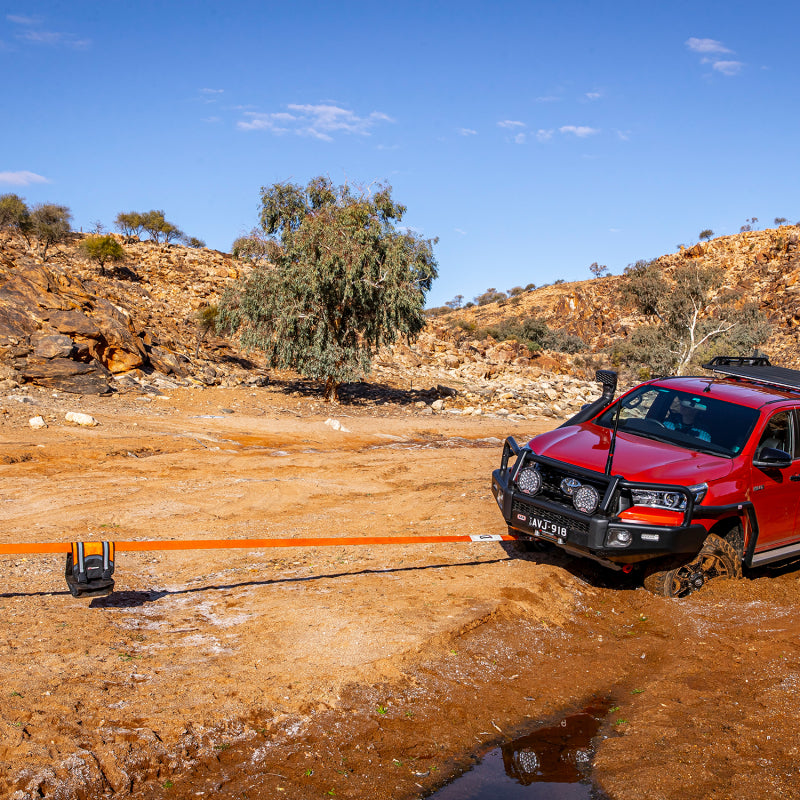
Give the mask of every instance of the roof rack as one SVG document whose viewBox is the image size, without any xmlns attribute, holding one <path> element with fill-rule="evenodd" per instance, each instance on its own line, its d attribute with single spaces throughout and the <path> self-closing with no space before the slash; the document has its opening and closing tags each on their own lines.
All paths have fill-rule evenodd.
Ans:
<svg viewBox="0 0 800 800">
<path fill-rule="evenodd" d="M 800 390 L 800 370 L 778 367 L 771 365 L 768 358 L 764 356 L 741 357 L 737 356 L 717 356 L 702 367 L 713 372 L 733 377 L 740 378 L 767 385 L 795 390 Z"/>
</svg>

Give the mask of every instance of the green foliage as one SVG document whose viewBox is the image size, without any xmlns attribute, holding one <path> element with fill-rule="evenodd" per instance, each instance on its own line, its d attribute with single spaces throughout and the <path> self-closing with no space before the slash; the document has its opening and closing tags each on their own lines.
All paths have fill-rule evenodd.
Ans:
<svg viewBox="0 0 800 800">
<path fill-rule="evenodd" d="M 589 268 L 590 272 L 596 277 L 601 277 L 605 274 L 608 273 L 609 269 L 606 265 L 602 265 L 597 262 L 593 262 Z"/>
<path fill-rule="evenodd" d="M 455 310 L 459 309 L 463 306 L 464 295 L 458 294 L 451 300 L 446 302 L 445 305 L 449 308 Z"/>
<path fill-rule="evenodd" d="M 253 229 L 248 235 L 239 237 L 232 244 L 232 254 L 234 258 L 254 264 L 260 263 L 266 265 L 279 256 L 280 248 L 276 242 L 257 229 Z"/>
<path fill-rule="evenodd" d="M 534 353 L 542 349 L 548 349 L 568 353 L 575 353 L 585 350 L 587 346 L 582 339 L 561 329 L 551 330 L 541 318 L 533 316 L 524 320 L 508 319 L 489 327 L 476 331 L 476 335 L 480 338 L 490 336 L 497 341 L 515 340 L 527 346 L 530 352 Z"/>
<path fill-rule="evenodd" d="M 203 240 L 193 236 L 183 236 L 182 239 L 183 243 L 188 247 L 193 249 L 206 248 L 206 242 Z"/>
<path fill-rule="evenodd" d="M 784 217 L 777 217 L 775 218 L 774 219 L 774 224 L 779 227 L 786 224 L 788 220 Z"/>
<path fill-rule="evenodd" d="M 745 224 L 740 227 L 740 232 L 748 232 L 753 230 L 757 230 L 758 218 L 752 217 L 747 219 Z"/>
<path fill-rule="evenodd" d="M 535 283 L 530 283 L 525 287 L 525 291 L 532 291 L 536 289 L 537 287 Z"/>
<path fill-rule="evenodd" d="M 30 212 L 23 198 L 13 193 L 0 195 L 0 230 L 17 232 L 27 237 L 31 227 Z"/>
<path fill-rule="evenodd" d="M 151 210 L 146 212 L 120 212 L 115 219 L 115 225 L 123 235 L 141 237 L 142 233 L 147 233 L 155 243 L 167 243 L 186 238 L 184 233 L 175 225 L 167 221 L 163 210 Z M 204 246 L 203 244 L 190 246 Z"/>
<path fill-rule="evenodd" d="M 124 260 L 125 256 L 125 250 L 113 235 L 103 235 L 101 236 L 89 236 L 80 243 L 79 248 L 83 255 L 100 266 L 100 274 L 105 275 L 104 265 L 109 262 L 118 262 Z"/>
<path fill-rule="evenodd" d="M 432 247 L 435 242 L 396 228 L 406 209 L 392 200 L 390 187 L 381 187 L 373 195 L 335 186 L 327 179 L 319 176 L 304 188 L 290 183 L 262 188 L 261 228 L 273 243 L 272 264 L 257 262 L 251 273 L 225 294 L 220 304 L 219 327 L 237 333 L 243 345 L 263 350 L 274 367 L 296 369 L 305 377 L 325 380 L 325 399 L 336 399 L 339 384 L 368 373 L 374 351 L 395 341 L 399 335 L 416 336 L 425 325 L 424 299 L 437 273 Z"/>
<path fill-rule="evenodd" d="M 217 305 L 213 304 L 203 306 L 196 311 L 195 318 L 197 325 L 197 333 L 195 351 L 195 357 L 199 356 L 201 343 L 209 333 L 216 328 L 219 314 L 219 309 Z"/>
<path fill-rule="evenodd" d="M 180 239 L 184 236 L 183 232 L 176 226 L 165 219 L 165 215 L 163 210 L 153 210 L 146 212 L 143 216 L 143 226 L 144 230 L 151 238 L 155 243 L 159 243 L 163 240 L 164 243 Z"/>
<path fill-rule="evenodd" d="M 140 237 L 144 230 L 145 219 L 141 212 L 120 212 L 115 219 L 114 223 L 117 228 L 124 236 L 129 237 L 135 236 Z"/>
<path fill-rule="evenodd" d="M 711 229 L 704 229 L 699 233 L 698 238 L 700 240 L 710 240 L 714 235 L 714 231 Z"/>
<path fill-rule="evenodd" d="M 72 216 L 70 211 L 66 206 L 49 203 L 42 203 L 34 206 L 30 214 L 30 231 L 39 243 L 39 253 L 44 261 L 47 257 L 47 251 L 53 245 L 63 242 L 71 231 L 71 222 Z"/>
<path fill-rule="evenodd" d="M 640 261 L 624 270 L 628 278 L 622 292 L 638 313 L 652 318 L 652 323 L 636 329 L 627 340 L 616 348 L 615 356 L 619 361 L 633 365 L 647 365 L 654 374 L 684 373 L 691 364 L 702 363 L 713 355 L 723 353 L 745 354 L 769 337 L 771 327 L 754 304 L 740 306 L 737 294 L 722 291 L 726 273 L 721 268 L 692 263 L 683 264 L 666 273 L 656 261 Z"/>
<path fill-rule="evenodd" d="M 508 297 L 515 297 L 524 293 L 526 291 L 520 286 L 516 286 L 508 290 Z"/>
<path fill-rule="evenodd" d="M 506 299 L 507 295 L 503 292 L 499 291 L 496 288 L 492 287 L 487 289 L 484 293 L 474 298 L 475 303 L 479 306 L 483 306 Z"/>
</svg>

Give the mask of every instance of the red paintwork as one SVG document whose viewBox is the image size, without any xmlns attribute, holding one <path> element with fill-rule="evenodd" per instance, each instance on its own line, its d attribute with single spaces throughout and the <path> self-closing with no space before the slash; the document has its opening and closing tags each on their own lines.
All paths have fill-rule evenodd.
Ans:
<svg viewBox="0 0 800 800">
<path fill-rule="evenodd" d="M 687 377 L 651 381 L 647 383 L 699 395 L 710 388 L 712 396 L 717 399 L 761 410 L 761 417 L 742 452 L 734 458 L 711 455 L 623 432 L 617 434 L 612 473 L 631 481 L 689 486 L 706 483 L 708 489 L 701 506 L 725 506 L 748 501 L 753 502 L 759 525 L 757 552 L 800 540 L 800 458 L 789 467 L 779 470 L 761 470 L 752 464 L 757 445 L 770 417 L 783 410 L 800 408 L 800 398 L 796 392 L 736 379 L 710 379 Z M 561 428 L 536 436 L 528 445 L 539 455 L 604 473 L 612 434 L 610 430 L 588 421 L 578 425 Z M 666 510 L 636 506 L 619 514 L 622 519 L 668 525 L 679 525 L 682 515 Z M 694 520 L 710 531 L 718 520 L 698 518 Z M 746 519 L 742 516 L 746 540 L 752 535 Z"/>
<path fill-rule="evenodd" d="M 635 506 L 619 513 L 619 518 L 624 521 L 635 522 L 639 522 L 651 525 L 655 525 L 678 526 L 682 524 L 684 513 L 653 507 Z"/>
<path fill-rule="evenodd" d="M 732 471 L 731 459 L 696 452 L 672 445 L 655 441 L 621 431 L 617 436 L 612 472 L 629 480 L 641 482 L 678 484 L 688 486 L 724 478 Z M 540 435 L 530 442 L 530 446 L 537 454 L 600 472 L 604 472 L 612 434 L 610 430 L 588 422 L 580 425 L 557 429 Z"/>
</svg>

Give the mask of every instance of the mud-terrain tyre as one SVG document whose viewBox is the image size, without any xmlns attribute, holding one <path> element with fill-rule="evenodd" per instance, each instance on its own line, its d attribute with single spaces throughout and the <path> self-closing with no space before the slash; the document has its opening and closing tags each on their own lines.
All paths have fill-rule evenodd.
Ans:
<svg viewBox="0 0 800 800">
<path fill-rule="evenodd" d="M 670 597 L 684 597 L 700 588 L 709 580 L 720 577 L 740 578 L 742 574 L 741 560 L 734 546 L 724 539 L 714 534 L 709 534 L 697 556 L 689 561 L 671 568 L 651 571 L 646 574 L 643 582 L 646 589 L 657 596 Z"/>
</svg>

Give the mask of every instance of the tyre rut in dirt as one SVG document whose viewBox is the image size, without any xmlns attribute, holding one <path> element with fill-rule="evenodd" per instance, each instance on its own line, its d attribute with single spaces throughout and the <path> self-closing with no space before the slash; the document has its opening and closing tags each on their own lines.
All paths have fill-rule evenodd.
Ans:
<svg viewBox="0 0 800 800">
<path fill-rule="evenodd" d="M 690 561 L 668 569 L 663 569 L 649 572 L 644 579 L 644 587 L 654 594 L 666 597 L 683 597 L 702 587 L 709 580 L 720 577 L 738 578 L 742 575 L 741 561 L 735 549 L 729 542 L 714 534 L 710 534 L 706 539 L 698 555 Z"/>
</svg>

